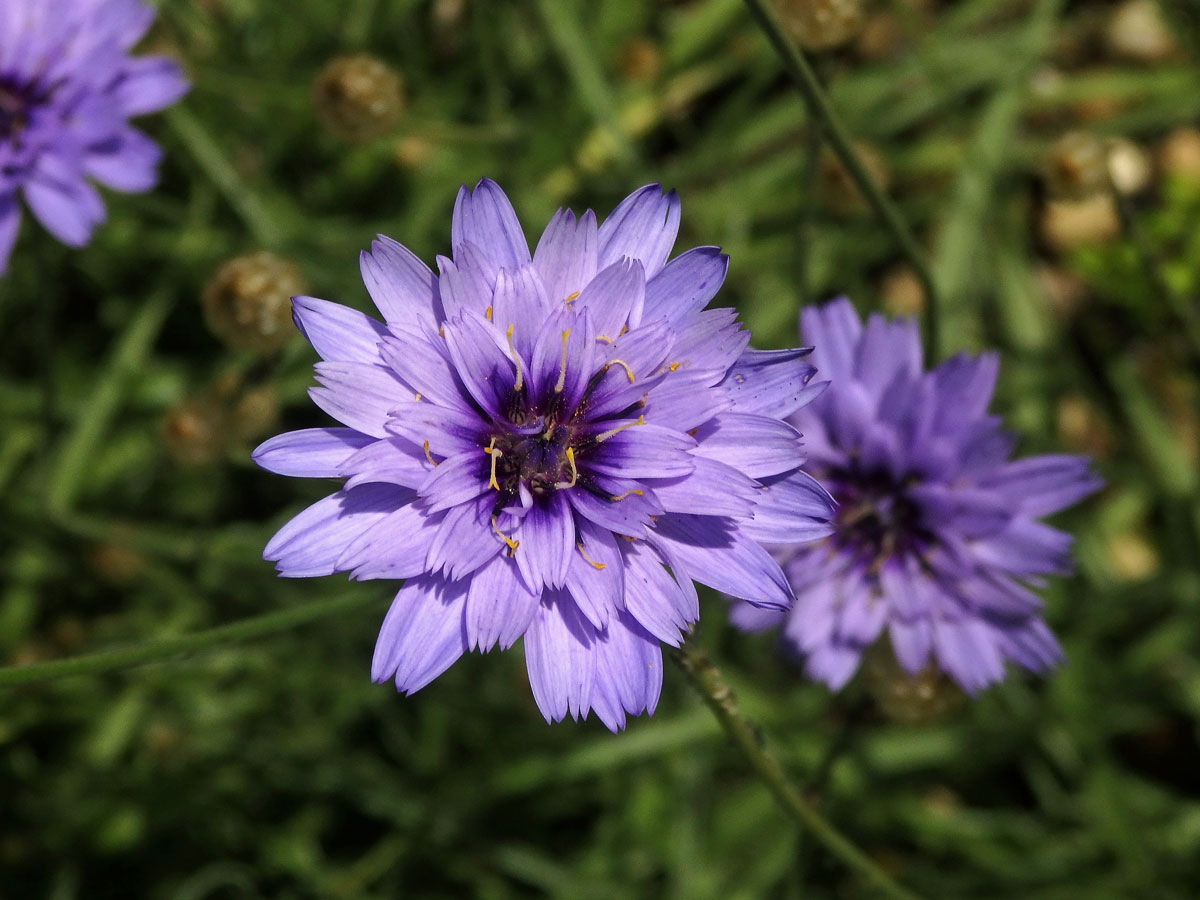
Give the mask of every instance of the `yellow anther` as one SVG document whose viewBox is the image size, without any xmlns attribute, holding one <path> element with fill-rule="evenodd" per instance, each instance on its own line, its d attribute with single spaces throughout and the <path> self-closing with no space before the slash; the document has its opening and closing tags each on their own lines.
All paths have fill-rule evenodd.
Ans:
<svg viewBox="0 0 1200 900">
<path fill-rule="evenodd" d="M 597 443 L 601 443 L 611 438 L 622 431 L 632 427 L 646 424 L 644 416 L 640 416 L 635 422 L 629 422 L 615 427 L 601 434 L 595 438 Z"/>
<path fill-rule="evenodd" d="M 635 382 L 635 376 L 630 366 L 622 360 L 618 359 L 613 359 L 605 366 L 618 365 L 624 368 L 630 383 Z"/>
<path fill-rule="evenodd" d="M 626 498 L 631 495 L 636 495 L 641 496 L 645 493 L 640 489 L 631 489 L 619 495 L 613 495 L 609 498 L 614 502 L 617 502 Z"/>
<path fill-rule="evenodd" d="M 563 391 L 565 384 L 567 360 L 567 348 L 570 331 L 569 329 L 561 333 L 562 344 L 559 376 L 554 388 L 555 393 L 560 393 Z"/>
<path fill-rule="evenodd" d="M 515 553 L 519 546 L 520 540 L 515 540 L 501 532 L 497 523 L 497 516 L 493 515 L 490 520 L 492 529 L 504 542 L 507 545 L 510 557 Z"/>
<path fill-rule="evenodd" d="M 435 467 L 440 464 L 432 458 L 430 451 L 430 445 L 428 440 L 424 440 L 423 445 L 424 453 L 429 463 Z"/>
<path fill-rule="evenodd" d="M 488 447 L 483 449 L 484 453 L 490 456 L 490 475 L 488 487 L 500 490 L 496 475 L 496 463 L 503 455 L 502 451 L 494 447 L 496 439 L 493 435 L 491 439 Z"/>
<path fill-rule="evenodd" d="M 564 304 L 569 304 L 580 296 L 580 291 L 576 291 L 568 295 L 564 300 Z"/>
<path fill-rule="evenodd" d="M 609 344 L 613 344 L 613 339 L 603 335 L 598 335 L 596 340 Z"/>
<path fill-rule="evenodd" d="M 622 336 L 628 332 L 628 325 L 623 325 L 620 332 L 619 331 L 619 336 Z"/>
<path fill-rule="evenodd" d="M 493 308 L 490 304 L 486 309 L 485 314 L 485 318 L 491 323 L 493 316 Z"/>
<path fill-rule="evenodd" d="M 606 568 L 606 564 L 594 561 L 587 553 L 582 542 L 578 542 L 576 546 L 581 555 L 585 560 L 587 562 L 597 570 L 602 570 Z"/>
<path fill-rule="evenodd" d="M 419 402 L 422 398 L 422 394 L 418 392 L 418 393 L 415 394 L 414 398 L 414 402 Z"/>
<path fill-rule="evenodd" d="M 673 372 L 679 369 L 682 363 L 678 362 L 673 362 L 669 364 L 668 369 L 669 372 Z"/>
<path fill-rule="evenodd" d="M 520 354 L 516 351 L 513 342 L 514 324 L 509 324 L 506 331 L 506 337 L 508 344 L 516 369 L 516 378 L 514 386 L 514 390 L 519 391 L 523 388 L 523 377 Z"/>
<path fill-rule="evenodd" d="M 439 326 L 439 334 L 442 339 L 446 339 L 445 338 L 444 326 Z"/>
<path fill-rule="evenodd" d="M 553 487 L 561 489 L 574 487 L 578 479 L 578 472 L 574 456 L 574 451 L 572 447 L 568 447 L 565 452 L 568 461 L 570 465 L 571 477 L 569 482 L 556 482 Z"/>
</svg>

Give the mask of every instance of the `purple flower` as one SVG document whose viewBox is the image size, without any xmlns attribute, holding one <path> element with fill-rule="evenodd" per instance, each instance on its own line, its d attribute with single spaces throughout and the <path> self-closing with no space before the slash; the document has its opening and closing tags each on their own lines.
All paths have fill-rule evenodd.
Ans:
<svg viewBox="0 0 1200 900">
<path fill-rule="evenodd" d="M 18 192 L 42 224 L 64 244 L 82 247 L 105 216 L 103 201 L 88 179 L 122 192 L 144 192 L 156 183 L 160 150 L 150 139 L 127 123 L 131 116 L 158 111 L 179 99 L 189 88 L 176 64 L 163 57 L 130 57 L 129 50 L 148 31 L 155 11 L 139 0 L 3 0 L 0 4 L 0 275 L 4 272 L 17 235 L 20 218 Z"/>
<path fill-rule="evenodd" d="M 814 363 L 832 380 L 822 397 L 790 420 L 805 433 L 810 453 L 806 469 L 830 488 L 839 504 L 832 535 L 826 541 L 786 551 L 784 567 L 797 596 L 789 615 L 771 614 L 740 604 L 733 611 L 735 623 L 752 630 L 782 623 L 786 642 L 806 657 L 807 673 L 837 690 L 854 674 L 864 650 L 886 631 L 899 664 L 912 675 L 932 662 L 970 693 L 1003 679 L 1007 660 L 1039 673 L 1061 660 L 1060 647 L 1041 617 L 1041 602 L 1029 588 L 1041 586 L 1044 575 L 1070 572 L 1070 537 L 1038 520 L 1075 502 L 1100 487 L 1085 458 L 1057 454 L 1010 461 L 1014 440 L 987 411 L 997 372 L 997 355 L 957 356 L 925 373 L 917 328 L 912 320 L 889 323 L 876 314 L 863 326 L 848 300 L 840 299 L 820 308 L 805 308 L 800 319 L 804 336 L 815 343 Z"/>
<path fill-rule="evenodd" d="M 731 309 L 703 310 L 723 282 L 728 259 L 714 247 L 695 248 L 667 262 L 679 224 L 679 199 L 653 185 L 632 193 L 598 228 L 594 213 L 557 212 L 531 255 L 513 209 L 498 185 L 486 180 L 458 195 L 452 222 L 453 259 L 439 257 L 437 277 L 406 248 L 382 236 L 360 260 L 363 279 L 386 324 L 340 305 L 301 296 L 293 301 L 297 324 L 321 356 L 312 400 L 348 427 L 297 431 L 269 440 L 254 452 L 259 466 L 285 475 L 347 478 L 344 488 L 298 514 L 275 535 L 263 554 L 287 577 L 349 572 L 357 579 L 406 579 L 386 616 L 376 646 L 372 675 L 410 693 L 432 681 L 466 651 L 509 647 L 523 635 L 527 670 L 537 704 L 548 721 L 595 712 L 611 730 L 624 727 L 626 713 L 653 712 L 662 682 L 660 641 L 677 646 L 699 613 L 694 580 L 767 608 L 786 609 L 792 594 L 778 564 L 758 542 L 797 542 L 827 534 L 832 501 L 799 467 L 805 459 L 798 433 L 781 419 L 812 398 L 807 350 L 753 352 Z"/>
</svg>

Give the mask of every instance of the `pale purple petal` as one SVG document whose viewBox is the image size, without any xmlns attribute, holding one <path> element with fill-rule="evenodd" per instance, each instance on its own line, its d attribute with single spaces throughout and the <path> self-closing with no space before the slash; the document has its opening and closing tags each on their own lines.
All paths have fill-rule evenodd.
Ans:
<svg viewBox="0 0 1200 900">
<path fill-rule="evenodd" d="M 463 620 L 467 589 L 464 583 L 450 583 L 437 576 L 419 576 L 408 581 L 398 592 L 386 617 L 377 640 L 371 678 L 377 682 L 393 678 L 398 690 L 404 693 L 413 693 L 429 683 L 453 664 L 468 648 Z"/>
<path fill-rule="evenodd" d="M 382 362 L 379 352 L 379 343 L 387 333 L 387 327 L 369 316 L 339 304 L 307 296 L 293 297 L 293 316 L 297 327 L 321 357 L 327 361 L 362 362 Z"/>
<path fill-rule="evenodd" d="M 306 429 L 281 434 L 262 443 L 252 452 L 251 457 L 260 467 L 274 473 L 296 477 L 336 477 L 343 474 L 341 466 L 358 451 L 375 443 L 373 438 L 349 428 L 330 427 Z"/>
<path fill-rule="evenodd" d="M 596 663 L 594 648 L 596 633 L 581 615 L 565 591 L 547 590 L 524 635 L 524 646 L 528 676 L 537 706 L 548 722 L 560 722 L 569 712 L 575 719 L 585 715 L 589 708 Z"/>
<path fill-rule="evenodd" d="M 468 241 L 479 247 L 497 268 L 515 269 L 530 261 L 529 247 L 509 199 L 494 181 L 484 178 L 479 181 L 472 192 L 461 187 L 455 204 L 452 221 L 452 244 L 456 249 Z"/>
<path fill-rule="evenodd" d="M 642 264 L 647 280 L 651 279 L 662 269 L 676 238 L 680 219 L 680 204 L 677 194 L 673 191 L 663 194 L 659 185 L 652 183 L 625 198 L 599 228 L 599 268 L 602 269 L 626 257 L 639 260 Z"/>
</svg>

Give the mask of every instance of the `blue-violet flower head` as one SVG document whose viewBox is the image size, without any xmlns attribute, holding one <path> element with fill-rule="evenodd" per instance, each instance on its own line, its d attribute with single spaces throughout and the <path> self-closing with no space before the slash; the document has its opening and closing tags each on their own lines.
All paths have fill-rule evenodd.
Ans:
<svg viewBox="0 0 1200 900">
<path fill-rule="evenodd" d="M 865 649 L 886 633 L 899 664 L 912 675 L 932 663 L 971 694 L 1004 678 L 1008 660 L 1037 673 L 1061 661 L 1061 649 L 1042 618 L 1040 599 L 1029 589 L 1042 585 L 1044 576 L 1070 572 L 1070 537 L 1038 520 L 1093 493 L 1101 484 L 1083 457 L 1052 454 L 1011 461 L 1014 440 L 987 411 L 998 370 L 997 355 L 958 356 L 924 372 L 918 331 L 914 320 L 888 321 L 875 314 L 863 325 L 848 300 L 840 299 L 823 307 L 808 307 L 800 314 L 803 336 L 817 345 L 812 360 L 831 381 L 819 399 L 790 419 L 805 435 L 810 456 L 805 469 L 828 486 L 839 503 L 832 536 L 819 543 L 778 552 L 797 598 L 786 617 L 739 604 L 733 610 L 734 622 L 751 629 L 782 625 L 785 643 L 805 657 L 808 674 L 837 690 L 855 673 Z"/>
<path fill-rule="evenodd" d="M 20 224 L 19 194 L 48 231 L 68 246 L 83 246 L 105 216 L 104 204 L 89 178 L 119 192 L 142 192 L 156 184 L 160 149 L 145 135 L 128 124 L 130 117 L 159 110 L 177 101 L 189 87 L 176 64 L 165 57 L 132 57 L 129 52 L 154 22 L 154 9 L 140 0 L 4 0 L 0 5 L 0 274 L 4 273 Z"/>
<path fill-rule="evenodd" d="M 347 478 L 343 488 L 300 513 L 277 533 L 264 552 L 284 576 L 313 576 L 348 570 L 356 579 L 405 579 L 380 629 L 372 675 L 410 693 L 432 681 L 466 651 L 510 647 L 521 636 L 536 704 L 549 721 L 595 713 L 613 731 L 624 727 L 626 714 L 653 712 L 662 683 L 660 641 L 676 646 L 699 614 L 694 580 L 767 608 L 786 609 L 792 594 L 777 561 L 758 543 L 801 541 L 828 534 L 829 496 L 799 469 L 805 458 L 799 434 L 782 419 L 814 396 L 806 350 L 753 352 L 731 309 L 704 310 L 724 280 L 728 259 L 714 247 L 695 248 L 667 262 L 679 226 L 679 200 L 654 184 L 634 192 L 599 227 L 594 213 L 557 212 L 531 254 L 512 206 L 497 184 L 485 180 L 458 195 L 452 222 L 453 258 L 439 257 L 437 276 L 403 246 L 382 236 L 361 259 L 362 276 L 386 323 L 324 300 L 294 298 L 295 320 L 321 357 L 312 400 L 346 426 L 292 432 L 265 442 L 253 455 L 260 466 L 285 475 Z"/>
</svg>

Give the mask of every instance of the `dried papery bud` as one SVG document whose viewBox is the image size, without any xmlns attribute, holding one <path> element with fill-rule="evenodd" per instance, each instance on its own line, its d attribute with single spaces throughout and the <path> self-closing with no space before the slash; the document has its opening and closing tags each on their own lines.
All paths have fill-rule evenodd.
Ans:
<svg viewBox="0 0 1200 900">
<path fill-rule="evenodd" d="M 335 133 L 350 140 L 365 140 L 385 134 L 394 124 L 403 106 L 402 83 L 399 73 L 377 58 L 363 54 L 332 59 L 322 70 L 314 83 L 314 101 L 318 116 Z"/>
<path fill-rule="evenodd" d="M 792 38 L 804 49 L 818 51 L 828 50 L 841 46 L 855 37 L 863 26 L 865 19 L 864 0 L 774 0 L 774 5 L 781 21 Z"/>
<path fill-rule="evenodd" d="M 1177 179 L 1193 184 L 1200 185 L 1200 129 L 1187 127 L 1174 130 L 1163 140 L 1158 150 L 1158 166 L 1165 177 Z"/>
<path fill-rule="evenodd" d="M 241 441 L 255 441 L 276 429 L 279 417 L 279 403 L 277 393 L 273 385 L 266 383 L 245 390 L 233 405 L 229 421 L 233 439 Z"/>
<path fill-rule="evenodd" d="M 630 39 L 625 43 L 621 51 L 619 63 L 620 72 L 626 81 L 643 84 L 654 83 L 659 77 L 662 70 L 662 54 L 658 45 L 648 38 L 639 36 Z"/>
<path fill-rule="evenodd" d="M 898 17 L 890 10 L 883 10 L 867 16 L 854 44 L 854 49 L 857 55 L 864 60 L 873 61 L 885 60 L 895 55 L 906 42 L 906 34 Z"/>
<path fill-rule="evenodd" d="M 1086 284 L 1075 274 L 1063 268 L 1045 263 L 1040 263 L 1035 266 L 1035 278 L 1043 296 L 1055 317 L 1061 321 L 1069 321 L 1083 304 L 1088 293 Z"/>
<path fill-rule="evenodd" d="M 1108 190 L 1107 153 L 1104 143 L 1097 137 L 1087 132 L 1070 132 L 1057 139 L 1050 148 L 1046 159 L 1044 176 L 1047 189 L 1054 198 L 1069 200 L 1080 200 Z"/>
<path fill-rule="evenodd" d="M 1152 165 L 1148 154 L 1131 140 L 1121 138 L 1111 142 L 1108 148 L 1107 159 L 1108 172 L 1113 188 L 1125 195 L 1133 195 L 1142 192 L 1150 185 L 1152 176 Z"/>
<path fill-rule="evenodd" d="M 113 543 L 101 543 L 92 547 L 88 555 L 90 566 L 100 580 L 115 586 L 127 586 L 137 580 L 144 572 L 147 562 L 144 555 L 125 546 Z"/>
<path fill-rule="evenodd" d="M 1043 210 L 1040 224 L 1042 236 L 1048 244 L 1060 252 L 1069 250 L 1079 246 L 1106 242 L 1116 238 L 1120 232 L 1120 221 L 1111 193 L 1103 193 L 1081 200 L 1057 200 L 1048 202 Z"/>
<path fill-rule="evenodd" d="M 925 295 L 923 286 L 912 268 L 906 265 L 898 265 L 888 270 L 881 279 L 880 286 L 881 304 L 885 312 L 892 316 L 910 316 L 919 315 L 925 308 Z"/>
<path fill-rule="evenodd" d="M 914 675 L 909 674 L 898 663 L 887 640 L 876 641 L 865 657 L 863 671 L 866 685 L 883 715 L 894 721 L 909 724 L 925 724 L 941 720 L 960 708 L 966 696 L 956 683 L 933 666 L 928 666 Z"/>
<path fill-rule="evenodd" d="M 214 398 L 208 395 L 186 399 L 169 408 L 164 425 L 163 438 L 167 453 L 177 464 L 188 467 L 198 467 L 212 464 L 223 454 L 230 436 L 225 408 Z"/>
<path fill-rule="evenodd" d="M 1056 409 L 1056 429 L 1059 440 L 1066 449 L 1086 453 L 1094 458 L 1101 459 L 1111 456 L 1113 443 L 1112 433 L 1100 409 L 1080 394 L 1066 394 L 1059 399 Z"/>
<path fill-rule="evenodd" d="M 276 351 L 288 342 L 295 333 L 291 311 L 291 297 L 304 292 L 304 286 L 297 268 L 290 262 L 267 252 L 259 252 L 230 260 L 221 267 L 206 286 L 202 299 L 207 326 L 215 335 L 232 348 L 253 350 L 264 354 Z"/>
<path fill-rule="evenodd" d="M 397 165 L 404 169 L 415 170 L 423 168 L 432 157 L 436 147 L 434 143 L 426 138 L 418 135 L 410 135 L 396 141 L 393 147 L 392 155 Z"/>
<path fill-rule="evenodd" d="M 1158 552 L 1140 531 L 1128 530 L 1109 536 L 1105 542 L 1105 555 L 1112 573 L 1117 580 L 1124 582 L 1134 582 L 1146 580 L 1156 574 L 1159 569 L 1160 563 Z"/>
<path fill-rule="evenodd" d="M 818 168 L 817 193 L 822 205 L 835 214 L 846 216 L 862 214 L 869 209 L 869 205 L 859 190 L 847 168 L 831 150 L 824 148 L 821 153 Z M 874 181 L 885 191 L 889 188 L 891 180 L 890 171 L 886 158 L 874 145 L 861 141 L 854 141 L 851 146 Z"/>
<path fill-rule="evenodd" d="M 1156 0 L 1128 0 L 1115 9 L 1104 33 L 1105 43 L 1108 51 L 1113 57 L 1136 62 L 1157 62 L 1165 60 L 1177 52 L 1178 44 Z"/>
</svg>

